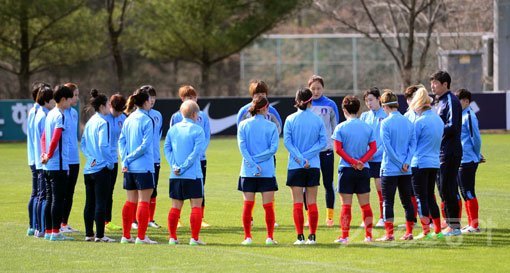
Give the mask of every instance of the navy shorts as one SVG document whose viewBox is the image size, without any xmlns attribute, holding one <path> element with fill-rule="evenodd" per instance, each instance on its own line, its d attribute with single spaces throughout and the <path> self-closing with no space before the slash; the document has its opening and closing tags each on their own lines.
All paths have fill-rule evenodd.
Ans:
<svg viewBox="0 0 510 273">
<path fill-rule="evenodd" d="M 381 162 L 368 162 L 369 164 L 370 169 L 369 170 L 371 179 L 372 178 L 380 178 L 380 174 Z"/>
<path fill-rule="evenodd" d="M 275 177 L 239 177 L 238 184 L 238 190 L 244 192 L 261 192 L 278 191 L 278 187 L 277 182 Z"/>
<path fill-rule="evenodd" d="M 307 169 L 303 168 L 296 169 L 288 170 L 287 175 L 287 180 L 286 185 L 291 187 L 295 186 L 296 187 L 312 187 L 320 185 L 320 168 L 311 168 Z"/>
<path fill-rule="evenodd" d="M 154 189 L 155 185 L 153 173 L 148 172 L 146 173 L 135 173 L 126 172 L 124 175 L 123 188 L 126 190 L 137 190 Z"/>
<path fill-rule="evenodd" d="M 170 198 L 179 200 L 194 199 L 204 198 L 203 187 L 203 183 L 201 178 L 195 179 L 183 179 L 175 178 L 173 179 L 169 179 L 169 194 Z"/>
<path fill-rule="evenodd" d="M 365 168 L 360 171 L 350 167 L 344 167 L 339 171 L 338 186 L 338 192 L 345 194 L 362 194 L 370 192 L 370 174 L 369 169 Z"/>
</svg>

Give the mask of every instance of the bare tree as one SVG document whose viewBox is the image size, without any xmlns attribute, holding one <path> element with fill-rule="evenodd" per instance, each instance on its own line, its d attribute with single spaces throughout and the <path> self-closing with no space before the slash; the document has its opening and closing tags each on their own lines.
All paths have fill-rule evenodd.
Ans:
<svg viewBox="0 0 510 273">
<path fill-rule="evenodd" d="M 445 19 L 447 14 L 445 0 L 358 0 L 346 1 L 322 0 L 314 0 L 315 7 L 352 31 L 363 34 L 369 39 L 380 42 L 391 55 L 397 66 L 403 85 L 407 86 L 413 83 L 423 79 L 427 62 L 428 53 L 432 40 L 432 35 L 436 28 L 439 21 Z M 416 33 L 425 33 L 424 37 L 417 37 Z"/>
<path fill-rule="evenodd" d="M 115 19 L 116 9 L 116 0 L 105 0 L 105 4 L 107 13 L 107 25 L 109 34 L 110 46 L 111 53 L 113 58 L 116 72 L 117 80 L 117 90 L 122 90 L 124 77 L 124 65 L 123 63 L 121 45 L 120 47 L 119 39 L 124 29 L 125 23 L 125 18 L 127 11 L 129 5 L 131 1 L 129 0 L 122 0 L 120 4 L 120 13 Z"/>
</svg>

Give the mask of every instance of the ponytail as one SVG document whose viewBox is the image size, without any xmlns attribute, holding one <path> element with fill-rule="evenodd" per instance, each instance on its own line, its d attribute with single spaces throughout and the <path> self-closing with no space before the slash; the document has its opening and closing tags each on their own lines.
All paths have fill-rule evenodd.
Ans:
<svg viewBox="0 0 510 273">
<path fill-rule="evenodd" d="M 269 104 L 268 99 L 262 96 L 255 96 L 252 101 L 252 104 L 248 110 L 251 115 L 254 116 L 260 112 L 260 110 L 266 107 L 268 107 Z"/>
<path fill-rule="evenodd" d="M 131 114 L 134 110 L 135 106 L 135 102 L 134 95 L 130 95 L 128 98 L 126 105 L 126 109 L 124 111 L 125 114 L 127 115 Z"/>
<path fill-rule="evenodd" d="M 301 88 L 297 90 L 295 99 L 295 103 L 294 107 L 295 107 L 301 110 L 305 110 L 308 106 L 309 103 L 311 103 L 313 96 L 313 95 L 310 89 L 308 88 L 301 87 Z"/>
</svg>

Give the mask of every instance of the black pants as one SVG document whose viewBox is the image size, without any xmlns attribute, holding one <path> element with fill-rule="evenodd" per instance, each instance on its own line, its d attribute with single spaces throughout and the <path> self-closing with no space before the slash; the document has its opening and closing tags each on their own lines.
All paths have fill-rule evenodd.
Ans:
<svg viewBox="0 0 510 273">
<path fill-rule="evenodd" d="M 105 219 L 106 208 L 109 195 L 110 179 L 110 170 L 104 167 L 101 171 L 91 174 L 85 174 L 84 177 L 86 194 L 86 198 L 84 212 L 84 217 L 86 236 L 92 237 L 94 234 L 93 226 L 95 220 L 96 228 L 96 237 L 100 238 L 104 237 Z"/>
<path fill-rule="evenodd" d="M 206 176 L 207 164 L 207 160 L 201 160 L 201 168 L 203 176 L 202 183 L 203 181 L 204 191 L 204 195 L 202 205 L 202 207 L 205 207 L 205 190 Z"/>
<path fill-rule="evenodd" d="M 36 222 L 35 220 L 37 203 L 38 183 L 38 173 L 36 169 L 35 165 L 30 165 L 31 172 L 32 176 L 32 186 L 31 195 L 29 199 L 28 205 L 29 225 L 30 229 L 35 229 L 36 227 Z"/>
<path fill-rule="evenodd" d="M 50 216 L 45 213 L 46 211 L 46 176 L 44 171 L 42 170 L 37 170 L 38 174 L 38 192 L 37 196 L 36 215 L 35 217 L 37 229 L 41 232 L 45 232 L 46 228 L 46 223 L 47 223 L 52 220 L 47 220 L 46 218 Z"/>
<path fill-rule="evenodd" d="M 115 163 L 114 166 L 113 170 L 109 170 L 110 173 L 109 177 L 109 181 L 107 190 L 108 190 L 106 205 L 105 216 L 105 222 L 111 222 L 112 218 L 113 195 L 118 172 L 118 163 Z"/>
<path fill-rule="evenodd" d="M 405 215 L 406 221 L 416 222 L 416 219 L 414 215 L 414 208 L 411 201 L 411 194 L 412 190 L 411 179 L 411 175 L 403 175 L 399 176 L 381 176 L 381 182 L 383 198 L 383 210 L 384 220 L 392 222 L 394 221 L 394 202 L 396 190 L 398 189 L 400 199 L 405 211 Z"/>
<path fill-rule="evenodd" d="M 67 177 L 67 171 L 45 171 L 46 181 L 46 206 L 45 210 L 46 220 L 46 229 L 59 230 L 62 218 L 62 214 Z"/>
<path fill-rule="evenodd" d="M 446 222 L 451 228 L 458 229 L 460 228 L 460 220 L 458 217 L 459 213 L 458 196 L 458 189 L 457 180 L 458 170 L 460 165 L 461 157 L 457 155 L 448 155 L 450 156 L 440 157 L 440 168 L 437 183 L 440 196 L 445 205 Z"/>
<path fill-rule="evenodd" d="M 429 217 L 429 215 L 433 218 L 440 218 L 440 212 L 434 195 L 435 183 L 438 169 L 434 168 L 412 168 L 412 183 L 415 195 L 416 195 L 418 206 L 418 212 L 421 217 Z"/>
<path fill-rule="evenodd" d="M 154 166 L 155 171 L 154 176 L 154 189 L 152 193 L 151 198 L 156 198 L 157 196 L 157 190 L 159 179 L 160 167 L 160 163 L 155 163 Z"/>
<path fill-rule="evenodd" d="M 334 156 L 333 151 L 324 151 L 320 153 L 320 166 L 322 174 L 323 181 L 323 185 L 325 189 L 326 207 L 330 209 L 334 209 L 335 199 L 335 195 L 333 179 L 334 169 Z"/>
<path fill-rule="evenodd" d="M 461 194 L 464 200 L 470 200 L 476 198 L 475 189 L 475 179 L 478 163 L 472 162 L 467 163 L 462 163 L 459 169 L 457 179 Z"/>
<path fill-rule="evenodd" d="M 72 207 L 74 194 L 79 172 L 80 165 L 78 164 L 70 164 L 69 167 L 68 178 L 66 183 L 66 187 L 65 191 L 63 208 L 62 217 L 62 222 L 63 224 L 67 224 Z"/>
</svg>

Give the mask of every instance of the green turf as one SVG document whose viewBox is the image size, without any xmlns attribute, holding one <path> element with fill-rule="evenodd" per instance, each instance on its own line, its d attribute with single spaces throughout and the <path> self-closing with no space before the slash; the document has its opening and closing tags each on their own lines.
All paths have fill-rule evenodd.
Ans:
<svg viewBox="0 0 510 273">
<path fill-rule="evenodd" d="M 26 161 L 25 144 L 0 144 L 0 184 L 3 188 L 0 192 L 0 231 L 0 271 L 19 271 L 58 272 L 65 271 L 144 272 L 149 271 L 194 272 L 335 272 L 438 272 L 450 270 L 457 272 L 508 272 L 510 254 L 510 185 L 507 180 L 510 175 L 510 135 L 483 135 L 483 152 L 488 162 L 479 167 L 477 179 L 477 193 L 480 205 L 480 217 L 483 233 L 464 236 L 441 242 L 375 243 L 368 245 L 361 242 L 364 235 L 362 229 L 356 227 L 361 221 L 359 207 L 353 206 L 351 242 L 348 246 L 339 246 L 332 243 L 339 234 L 338 224 L 335 228 L 327 228 L 324 224 L 324 192 L 321 186 L 319 194 L 320 225 L 317 234 L 319 244 L 315 246 L 292 246 L 295 239 L 290 192 L 285 186 L 287 153 L 283 145 L 279 146 L 277 173 L 280 189 L 276 197 L 277 222 L 281 225 L 275 231 L 275 239 L 281 244 L 269 247 L 263 244 L 265 237 L 265 227 L 262 208 L 259 195 L 255 210 L 254 245 L 248 247 L 239 245 L 244 237 L 240 218 L 242 207 L 241 193 L 236 190 L 240 163 L 240 157 L 235 140 L 231 138 L 217 138 L 211 142 L 208 152 L 208 169 L 206 189 L 206 220 L 213 226 L 202 230 L 201 237 L 209 245 L 201 247 L 191 247 L 185 244 L 176 246 L 167 246 L 166 219 L 170 204 L 168 196 L 168 166 L 163 163 L 160 182 L 156 221 L 164 227 L 159 230 L 149 229 L 148 236 L 158 241 L 160 245 L 138 245 L 104 244 L 84 242 L 83 223 L 84 192 L 83 177 L 81 173 L 76 189 L 75 200 L 69 224 L 81 231 L 74 242 L 50 242 L 25 236 L 28 220 L 26 207 L 30 191 L 30 173 Z M 114 198 L 114 222 L 121 225 L 121 207 L 126 197 L 119 177 Z M 187 203 L 181 217 L 186 226 L 178 230 L 180 241 L 186 243 L 189 239 L 189 207 Z M 396 206 L 397 223 L 403 223 L 403 212 L 398 202 Z M 373 213 L 378 216 L 376 197 L 371 196 Z M 374 237 L 383 236 L 383 229 L 375 229 Z M 106 234 L 120 240 L 121 232 Z M 337 200 L 335 216 L 338 220 L 339 204 Z M 396 230 L 396 236 L 402 235 L 403 230 Z"/>
</svg>

